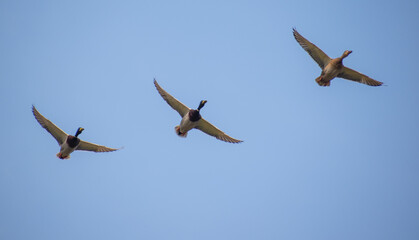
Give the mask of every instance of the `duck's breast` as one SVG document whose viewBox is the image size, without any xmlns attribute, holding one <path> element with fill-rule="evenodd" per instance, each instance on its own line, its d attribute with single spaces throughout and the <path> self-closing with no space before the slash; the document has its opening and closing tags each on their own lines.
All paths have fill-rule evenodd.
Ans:
<svg viewBox="0 0 419 240">
<path fill-rule="evenodd" d="M 338 60 L 337 59 L 333 59 L 323 70 L 323 81 L 329 81 L 338 76 L 338 74 L 342 71 L 343 67 L 342 63 L 334 60 Z"/>
<path fill-rule="evenodd" d="M 196 122 L 201 119 L 201 116 L 199 111 L 197 110 L 191 109 L 188 114 L 189 116 L 189 120 L 193 122 Z"/>
<path fill-rule="evenodd" d="M 66 143 L 67 143 L 69 147 L 74 148 L 75 148 L 79 145 L 80 141 L 80 139 L 74 136 L 70 135 L 67 138 Z"/>
<path fill-rule="evenodd" d="M 180 132 L 185 133 L 187 132 L 196 126 L 197 122 L 201 117 L 198 111 L 194 110 L 192 110 L 182 118 L 180 125 Z M 195 111 L 197 112 L 199 117 L 196 116 L 196 113 L 192 112 Z"/>
</svg>

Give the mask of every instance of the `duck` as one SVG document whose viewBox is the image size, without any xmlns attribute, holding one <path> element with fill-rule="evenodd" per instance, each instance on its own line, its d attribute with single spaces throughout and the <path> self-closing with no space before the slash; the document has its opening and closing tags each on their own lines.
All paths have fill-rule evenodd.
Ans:
<svg viewBox="0 0 419 240">
<path fill-rule="evenodd" d="M 349 50 L 345 50 L 341 56 L 337 58 L 332 59 L 319 48 L 315 45 L 299 34 L 295 28 L 293 28 L 293 34 L 296 40 L 300 45 L 313 59 L 319 65 L 322 70 L 321 75 L 315 79 L 319 86 L 330 86 L 330 82 L 336 77 L 354 81 L 360 83 L 365 84 L 371 86 L 380 86 L 384 83 L 373 79 L 361 73 L 349 68 L 344 66 L 342 62 L 344 58 L 349 57 L 347 56 L 353 52 Z"/>
<path fill-rule="evenodd" d="M 175 131 L 178 136 L 186 138 L 188 132 L 192 129 L 197 129 L 201 131 L 222 141 L 233 143 L 239 143 L 244 141 L 233 138 L 229 136 L 219 129 L 210 123 L 201 116 L 200 112 L 207 102 L 207 100 L 201 100 L 199 104 L 197 109 L 192 109 L 188 107 L 172 96 L 168 93 L 157 83 L 156 79 L 154 79 L 154 84 L 158 92 L 165 101 L 175 110 L 179 113 L 182 118 L 180 124 L 180 125 L 175 126 Z"/>
<path fill-rule="evenodd" d="M 49 120 L 39 113 L 35 106 L 32 106 L 32 110 L 33 114 L 40 125 L 50 133 L 55 139 L 58 143 L 60 147 L 60 151 L 55 155 L 59 158 L 63 160 L 70 158 L 70 154 L 76 150 L 80 150 L 96 152 L 110 152 L 118 150 L 118 149 L 106 147 L 81 140 L 77 137 L 85 130 L 81 127 L 77 128 L 77 130 L 74 136 L 66 133 L 54 124 Z"/>
</svg>

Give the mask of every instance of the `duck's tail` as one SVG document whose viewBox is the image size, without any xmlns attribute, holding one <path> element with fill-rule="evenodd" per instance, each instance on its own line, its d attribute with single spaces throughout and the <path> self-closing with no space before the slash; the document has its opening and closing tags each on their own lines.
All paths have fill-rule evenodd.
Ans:
<svg viewBox="0 0 419 240">
<path fill-rule="evenodd" d="M 66 156 L 63 157 L 62 153 L 60 152 L 56 154 L 57 157 L 63 160 L 66 159 L 70 159 L 70 155 Z"/>
<path fill-rule="evenodd" d="M 330 81 L 324 81 L 322 76 L 318 76 L 320 77 L 316 78 L 316 83 L 317 81 L 318 85 L 323 86 L 330 86 Z"/>
<path fill-rule="evenodd" d="M 175 129 L 176 134 L 181 137 L 186 137 L 187 136 L 187 132 L 185 133 L 181 133 L 180 130 L 180 126 L 176 126 Z"/>
</svg>

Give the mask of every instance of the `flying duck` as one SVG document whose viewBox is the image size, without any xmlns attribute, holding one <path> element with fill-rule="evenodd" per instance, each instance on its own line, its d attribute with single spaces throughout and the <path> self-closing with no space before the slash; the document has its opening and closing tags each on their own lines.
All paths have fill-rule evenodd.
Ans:
<svg viewBox="0 0 419 240">
<path fill-rule="evenodd" d="M 156 80 L 154 78 L 154 84 L 157 90 L 164 100 L 175 110 L 179 113 L 182 118 L 180 125 L 175 127 L 176 134 L 181 137 L 186 137 L 189 130 L 195 128 L 200 130 L 207 134 L 215 137 L 220 140 L 227 142 L 234 143 L 238 143 L 243 142 L 227 135 L 223 132 L 201 117 L 200 110 L 203 108 L 207 101 L 205 100 L 200 101 L 199 105 L 197 109 L 191 109 L 183 104 L 160 87 Z"/>
<path fill-rule="evenodd" d="M 306 39 L 295 30 L 297 29 L 293 29 L 293 34 L 296 40 L 301 46 L 317 63 L 322 69 L 321 75 L 317 79 L 316 77 L 316 82 L 321 86 L 330 86 L 330 81 L 336 77 L 342 78 L 365 84 L 372 86 L 381 86 L 383 83 L 375 80 L 367 76 L 352 69 L 346 67 L 342 64 L 342 60 L 352 53 L 352 51 L 347 50 L 343 53 L 341 57 L 336 58 L 332 59 L 327 55 L 319 48 L 315 45 Z"/>
<path fill-rule="evenodd" d="M 109 152 L 118 150 L 119 149 L 109 148 L 104 146 L 98 145 L 84 141 L 79 139 L 78 136 L 83 132 L 84 128 L 79 127 L 77 130 L 75 135 L 73 136 L 66 133 L 38 112 L 34 105 L 32 106 L 32 111 L 36 119 L 42 127 L 46 129 L 56 140 L 61 147 L 60 151 L 57 155 L 58 158 L 63 159 L 69 159 L 72 152 L 76 150 L 81 150 L 97 152 Z"/>
</svg>

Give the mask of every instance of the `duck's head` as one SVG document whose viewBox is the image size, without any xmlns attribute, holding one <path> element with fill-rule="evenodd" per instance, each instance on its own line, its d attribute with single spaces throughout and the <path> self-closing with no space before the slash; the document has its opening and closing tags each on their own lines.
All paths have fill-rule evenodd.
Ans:
<svg viewBox="0 0 419 240">
<path fill-rule="evenodd" d="M 347 56 L 352 53 L 352 51 L 351 50 L 347 50 L 343 53 L 342 58 L 348 57 Z"/>
<path fill-rule="evenodd" d="M 207 101 L 208 100 L 201 100 L 198 109 L 197 107 L 198 112 L 203 106 L 204 108 L 204 106 Z"/>
<path fill-rule="evenodd" d="M 76 131 L 75 137 L 78 137 L 79 133 L 80 135 L 84 129 L 85 128 L 80 127 L 77 129 L 77 133 Z"/>
</svg>

